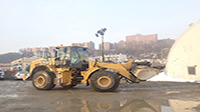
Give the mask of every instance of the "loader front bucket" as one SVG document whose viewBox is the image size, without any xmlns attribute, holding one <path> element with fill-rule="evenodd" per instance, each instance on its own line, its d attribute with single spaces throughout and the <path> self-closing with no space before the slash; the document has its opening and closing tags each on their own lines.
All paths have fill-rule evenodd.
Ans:
<svg viewBox="0 0 200 112">
<path fill-rule="evenodd" d="M 135 68 L 132 72 L 135 76 L 136 78 L 137 76 L 137 79 L 145 81 L 145 80 L 149 79 L 158 74 L 160 70 L 158 69 L 153 68 L 146 66 L 137 66 L 137 68 Z"/>
<path fill-rule="evenodd" d="M 24 81 L 29 79 L 31 77 L 29 75 L 25 74 L 23 74 L 22 80 Z"/>
</svg>

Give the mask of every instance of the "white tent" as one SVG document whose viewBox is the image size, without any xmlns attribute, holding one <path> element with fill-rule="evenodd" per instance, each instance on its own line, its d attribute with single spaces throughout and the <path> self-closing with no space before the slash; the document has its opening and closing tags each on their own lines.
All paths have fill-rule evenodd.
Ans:
<svg viewBox="0 0 200 112">
<path fill-rule="evenodd" d="M 200 80 L 200 21 L 198 21 L 198 22 L 191 25 L 189 27 L 176 41 L 170 50 L 168 57 L 166 68 L 166 74 L 173 77 L 178 78 L 189 79 L 196 80 Z"/>
</svg>

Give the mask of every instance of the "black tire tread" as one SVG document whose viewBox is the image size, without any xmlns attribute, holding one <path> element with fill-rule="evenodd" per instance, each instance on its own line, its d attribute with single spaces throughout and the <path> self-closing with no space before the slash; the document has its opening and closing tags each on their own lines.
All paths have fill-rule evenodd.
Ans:
<svg viewBox="0 0 200 112">
<path fill-rule="evenodd" d="M 33 85 L 36 89 L 43 90 L 49 90 L 53 89 L 56 85 L 54 84 L 54 80 L 55 76 L 53 72 L 49 71 L 38 71 L 40 72 L 36 72 L 33 76 L 33 80 L 32 78 L 33 82 L 32 80 Z M 46 81 L 48 81 L 46 86 L 42 88 L 38 88 L 34 83 L 35 76 L 36 77 L 38 76 L 36 75 L 45 74 L 43 73 L 47 73 L 48 76 L 44 78 L 46 78 Z"/>
<path fill-rule="evenodd" d="M 94 90 L 101 92 L 111 92 L 115 90 L 119 85 L 119 79 L 117 74 L 112 72 L 106 71 L 98 71 L 96 72 L 92 75 L 90 79 L 91 79 L 91 85 Z M 96 81 L 97 78 L 102 76 L 107 76 L 111 77 L 113 82 L 111 82 L 115 84 L 111 85 L 113 86 L 108 88 L 103 88 L 99 87 Z"/>
</svg>

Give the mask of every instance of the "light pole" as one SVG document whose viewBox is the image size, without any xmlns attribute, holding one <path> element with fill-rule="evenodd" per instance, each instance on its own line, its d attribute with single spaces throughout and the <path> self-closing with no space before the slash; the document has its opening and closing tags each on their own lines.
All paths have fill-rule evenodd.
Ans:
<svg viewBox="0 0 200 112">
<path fill-rule="evenodd" d="M 102 50 L 102 59 L 103 63 L 105 59 L 104 56 L 104 37 L 105 31 L 108 29 L 105 28 L 101 28 L 103 29 L 98 30 L 96 34 L 95 33 L 96 37 L 99 37 L 100 34 L 102 37 L 102 42 L 101 46 Z"/>
</svg>

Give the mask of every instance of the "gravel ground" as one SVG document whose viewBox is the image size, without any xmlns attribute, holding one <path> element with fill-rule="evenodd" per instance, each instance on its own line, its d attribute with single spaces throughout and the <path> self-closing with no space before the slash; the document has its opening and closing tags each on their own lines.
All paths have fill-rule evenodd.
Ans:
<svg viewBox="0 0 200 112">
<path fill-rule="evenodd" d="M 200 112 L 200 84 L 195 83 L 177 82 L 145 82 L 133 84 L 128 84 L 124 83 L 120 84 L 119 88 L 114 92 L 104 92 L 104 93 L 93 91 L 91 87 L 87 87 L 84 85 L 79 85 L 71 89 L 64 89 L 58 86 L 52 90 L 48 91 L 44 91 L 36 90 L 32 85 L 32 81 L 26 81 L 4 80 L 0 80 L 0 112 Z"/>
</svg>

